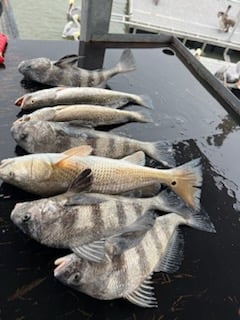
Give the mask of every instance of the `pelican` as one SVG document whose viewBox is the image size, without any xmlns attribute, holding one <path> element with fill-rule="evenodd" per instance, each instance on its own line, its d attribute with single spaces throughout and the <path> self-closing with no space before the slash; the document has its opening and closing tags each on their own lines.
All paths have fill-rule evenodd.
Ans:
<svg viewBox="0 0 240 320">
<path fill-rule="evenodd" d="M 67 21 L 68 21 L 65 26 L 62 34 L 62 38 L 67 39 L 74 39 L 75 41 L 79 40 L 80 36 L 80 20 L 81 8 L 79 7 L 74 7 L 74 0 L 69 0 L 69 5 L 67 13 Z"/>
</svg>

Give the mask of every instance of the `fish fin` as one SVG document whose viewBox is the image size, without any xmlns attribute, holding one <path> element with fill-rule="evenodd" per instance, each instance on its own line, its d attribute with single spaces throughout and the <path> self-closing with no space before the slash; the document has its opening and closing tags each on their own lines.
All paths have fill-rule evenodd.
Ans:
<svg viewBox="0 0 240 320">
<path fill-rule="evenodd" d="M 61 58 L 55 62 L 54 61 L 54 65 L 60 67 L 64 67 L 66 65 L 72 65 L 77 62 L 81 57 L 82 59 L 82 56 L 79 56 L 74 54 L 72 55 L 67 55 Z"/>
<path fill-rule="evenodd" d="M 200 161 L 200 157 L 196 159 L 182 165 L 172 169 L 168 169 L 169 174 L 173 178 L 167 182 L 167 185 L 184 200 L 187 205 L 196 210 L 200 210 L 200 201 L 202 181 L 202 173 Z"/>
<path fill-rule="evenodd" d="M 131 50 L 129 49 L 125 49 L 121 55 L 120 60 L 116 66 L 117 72 L 121 73 L 126 72 L 132 71 L 136 69 L 135 59 L 134 58 Z"/>
<path fill-rule="evenodd" d="M 154 270 L 155 272 L 162 271 L 168 273 L 173 273 L 177 271 L 181 265 L 184 255 L 184 240 L 183 235 L 179 228 L 177 228 L 174 232 L 168 243 L 165 254 L 160 260 L 158 264 L 155 268 Z"/>
<path fill-rule="evenodd" d="M 132 248 L 139 244 L 139 243 L 145 235 L 153 226 L 158 215 L 153 211 L 148 211 L 142 216 L 138 218 L 135 222 L 128 226 L 124 228 L 122 232 L 107 238 L 105 246 L 106 246 L 106 250 L 107 254 L 111 257 L 121 255 L 123 252 Z"/>
<path fill-rule="evenodd" d="M 181 215 L 186 211 L 193 210 L 188 207 L 185 204 L 181 198 L 177 196 L 174 192 L 168 189 L 166 189 L 160 192 L 159 193 L 159 194 L 155 196 L 156 202 L 157 200 L 157 205 L 159 209 L 168 213 L 173 213 L 171 212 L 177 213 Z"/>
<path fill-rule="evenodd" d="M 71 160 L 72 155 L 70 155 L 63 158 L 52 164 L 52 167 L 55 168 L 67 170 L 71 170 L 70 171 L 74 170 L 74 171 L 78 169 L 79 173 L 80 172 L 80 168 L 72 161 Z M 82 165 L 82 170 L 88 169 L 83 163 Z"/>
<path fill-rule="evenodd" d="M 88 169 L 83 170 L 73 181 L 69 187 L 68 191 L 77 192 L 86 191 L 89 189 L 90 189 L 92 183 L 93 177 L 91 169 L 87 168 Z"/>
<path fill-rule="evenodd" d="M 144 94 L 145 95 L 139 95 L 139 96 L 141 100 L 140 105 L 149 109 L 154 109 L 154 106 L 152 100 L 149 96 Z"/>
<path fill-rule="evenodd" d="M 90 155 L 93 149 L 92 148 L 90 145 L 83 145 L 81 146 L 76 147 L 66 150 L 65 152 L 64 150 L 64 155 L 67 155 L 71 157 L 72 156 L 77 156 L 81 157 Z"/>
<path fill-rule="evenodd" d="M 156 141 L 158 142 L 148 143 L 143 143 L 147 146 L 144 149 L 147 155 L 159 162 L 168 167 L 173 167 L 176 165 L 175 156 L 175 152 L 172 146 L 169 142 L 161 141 Z"/>
<path fill-rule="evenodd" d="M 105 197 L 98 196 L 97 194 L 89 194 L 83 193 L 85 194 L 77 194 L 68 199 L 66 203 L 65 202 L 65 206 L 73 206 L 78 205 L 82 206 L 87 205 L 93 205 L 102 203 L 108 200 L 103 198 Z"/>
<path fill-rule="evenodd" d="M 135 115 L 135 119 L 139 122 L 144 123 L 152 123 L 154 122 L 151 113 L 150 115 L 150 111 L 147 109 L 142 109 L 138 111 L 133 111 Z"/>
<path fill-rule="evenodd" d="M 158 306 L 157 300 L 154 293 L 154 288 L 153 286 L 149 284 L 149 276 L 147 279 L 142 282 L 140 286 L 131 293 L 124 296 L 124 297 L 132 303 L 142 307 L 153 308 L 157 308 Z"/>
<path fill-rule="evenodd" d="M 214 233 L 216 232 L 215 228 L 210 219 L 206 211 L 202 209 L 198 212 L 197 212 L 185 205 L 183 201 L 173 192 L 168 190 L 164 190 L 155 197 L 158 204 L 159 209 L 170 213 L 172 212 L 176 213 L 180 215 L 184 218 L 187 225 L 199 230 Z"/>
<path fill-rule="evenodd" d="M 80 257 L 81 257 L 90 261 L 97 262 L 99 263 L 100 262 L 104 261 L 105 257 L 105 241 L 104 239 L 100 239 L 102 240 L 95 241 L 88 244 L 85 244 L 78 247 L 71 247 L 71 249 L 74 253 Z"/>
<path fill-rule="evenodd" d="M 95 122 L 93 122 L 89 120 L 90 121 L 83 120 L 77 119 L 79 120 L 74 120 L 68 121 L 68 123 L 70 126 L 84 128 L 91 128 L 91 129 L 95 126 L 97 126 L 93 123 Z"/>
<path fill-rule="evenodd" d="M 145 160 L 145 155 L 143 151 L 138 151 L 134 153 L 121 159 L 122 160 L 126 161 L 130 163 L 135 164 L 142 166 L 146 165 L 145 164 L 146 158 Z"/>
</svg>

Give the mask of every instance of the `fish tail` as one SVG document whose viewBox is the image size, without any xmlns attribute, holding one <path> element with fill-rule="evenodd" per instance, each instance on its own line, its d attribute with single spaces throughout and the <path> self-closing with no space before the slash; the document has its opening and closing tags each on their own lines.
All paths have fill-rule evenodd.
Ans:
<svg viewBox="0 0 240 320">
<path fill-rule="evenodd" d="M 197 212 L 193 210 L 189 209 L 187 213 L 186 211 L 184 214 L 181 215 L 185 218 L 187 225 L 196 229 L 207 232 L 214 233 L 216 232 L 216 230 L 213 224 L 210 219 L 209 215 L 207 213 L 204 209 L 202 209 L 198 212 Z"/>
<path fill-rule="evenodd" d="M 163 141 L 152 142 L 145 142 L 144 145 L 144 151 L 148 156 L 157 161 L 163 164 L 164 166 L 173 167 L 175 166 L 175 154 L 174 149 L 173 149 L 171 144 L 167 142 Z"/>
<path fill-rule="evenodd" d="M 155 201 L 154 200 L 155 205 L 154 209 L 162 210 L 166 212 L 179 214 L 184 219 L 184 223 L 191 227 L 204 231 L 209 232 L 216 232 L 215 228 L 210 219 L 206 211 L 202 209 L 198 212 L 186 206 L 180 198 L 174 193 L 172 191 L 164 190 L 154 197 Z"/>
<path fill-rule="evenodd" d="M 200 206 L 200 201 L 202 181 L 202 173 L 200 161 L 200 158 L 195 159 L 178 167 L 171 169 L 167 169 L 168 177 L 165 182 L 173 191 L 183 199 L 186 204 L 196 210 L 199 210 Z M 169 176 L 171 177 L 169 180 Z"/>
<path fill-rule="evenodd" d="M 117 73 L 122 73 L 132 71 L 136 69 L 135 59 L 134 58 L 131 50 L 129 49 L 125 49 L 122 54 L 120 58 L 120 60 L 116 66 L 116 69 Z"/>
<path fill-rule="evenodd" d="M 137 101 L 138 104 L 146 108 L 150 109 L 154 109 L 153 103 L 151 98 L 147 95 L 139 95 L 139 97 Z"/>
<path fill-rule="evenodd" d="M 153 121 L 153 119 L 149 111 L 150 110 L 143 109 L 142 110 L 135 112 L 136 111 L 132 111 L 132 116 L 133 116 L 131 120 L 143 123 L 152 123 Z"/>
</svg>

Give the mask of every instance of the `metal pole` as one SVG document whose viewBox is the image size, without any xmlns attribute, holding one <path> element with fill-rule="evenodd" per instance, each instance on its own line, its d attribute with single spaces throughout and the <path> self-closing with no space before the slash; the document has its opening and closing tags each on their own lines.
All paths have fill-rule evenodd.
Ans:
<svg viewBox="0 0 240 320">
<path fill-rule="evenodd" d="M 94 34 L 98 34 L 102 35 L 108 33 L 109 27 L 112 8 L 112 0 L 82 0 L 81 19 L 81 30 L 80 34 L 79 55 L 85 57 L 79 61 L 79 66 L 85 68 L 92 69 L 101 68 L 103 63 L 105 50 L 104 48 L 97 48 L 99 47 L 92 48 L 90 43 L 91 39 Z"/>
</svg>

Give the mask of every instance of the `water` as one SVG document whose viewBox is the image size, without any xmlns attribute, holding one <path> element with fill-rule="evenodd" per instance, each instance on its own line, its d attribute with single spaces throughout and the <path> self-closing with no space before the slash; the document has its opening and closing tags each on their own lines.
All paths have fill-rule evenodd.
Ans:
<svg viewBox="0 0 240 320">
<path fill-rule="evenodd" d="M 66 22 L 66 14 L 68 7 L 68 0 L 61 0 L 53 1 L 43 0 L 39 1 L 31 0 L 11 0 L 11 4 L 13 9 L 15 19 L 18 27 L 19 33 L 19 37 L 22 39 L 31 39 L 35 40 L 39 39 L 44 40 L 59 40 L 63 38 L 61 38 L 62 32 Z M 125 10 L 126 0 L 114 0 L 113 3 L 113 7 L 112 12 L 114 13 L 123 14 Z M 110 27 L 110 32 L 115 32 L 119 33 L 124 32 L 124 27 L 121 23 L 111 22 Z M 75 6 L 79 6 L 82 2 L 79 0 L 75 0 Z"/>
</svg>

